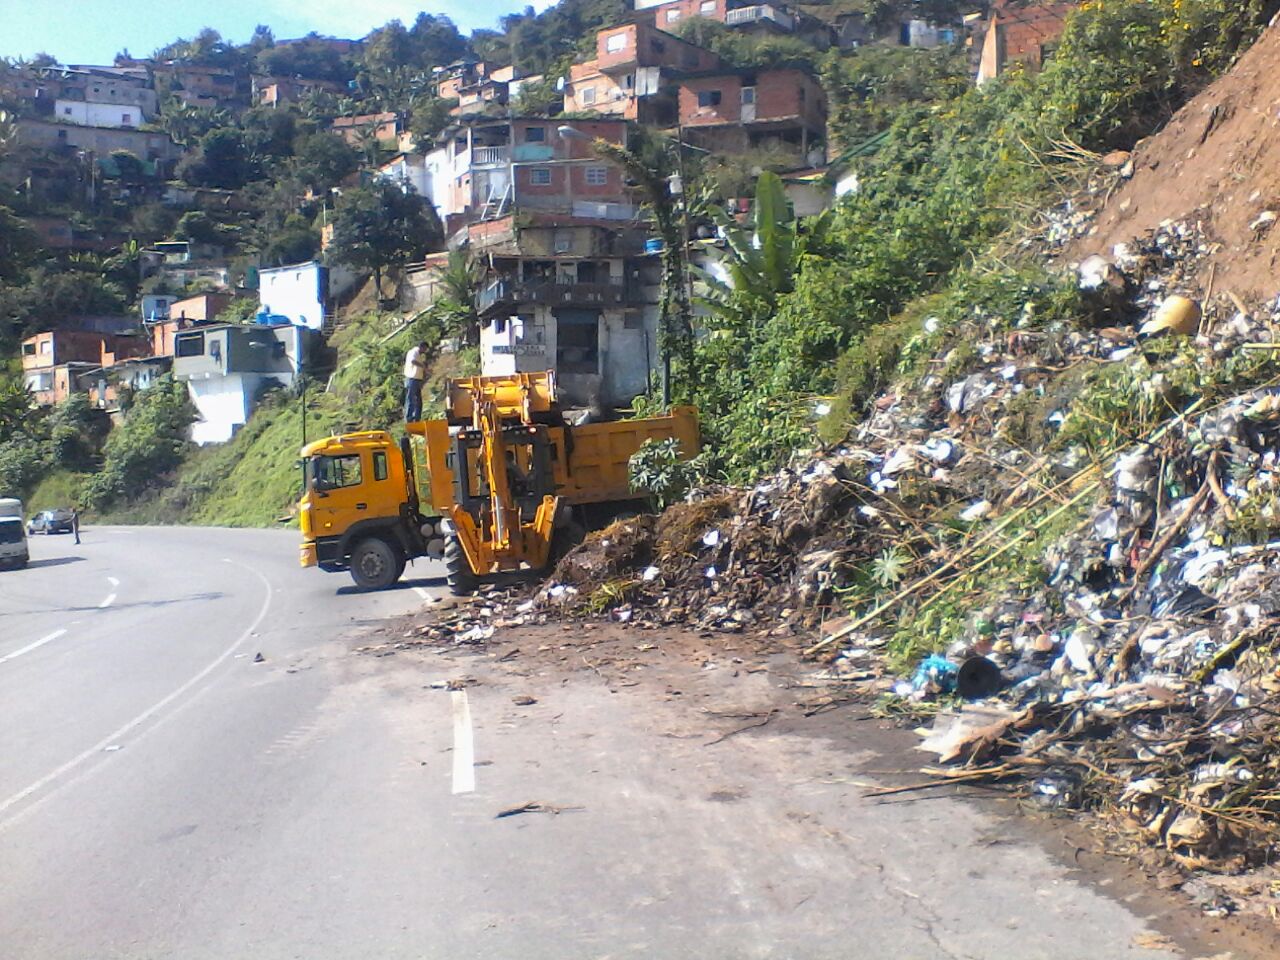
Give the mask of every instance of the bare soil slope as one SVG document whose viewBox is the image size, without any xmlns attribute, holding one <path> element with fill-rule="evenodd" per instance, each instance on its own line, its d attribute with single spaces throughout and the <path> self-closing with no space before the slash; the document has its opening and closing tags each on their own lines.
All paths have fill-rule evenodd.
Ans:
<svg viewBox="0 0 1280 960">
<path fill-rule="evenodd" d="M 1205 265 L 1213 264 L 1216 288 L 1247 297 L 1270 297 L 1280 289 L 1280 223 L 1264 215 L 1280 213 L 1280 24 L 1274 23 L 1231 71 L 1186 105 L 1160 133 L 1142 142 L 1134 153 L 1134 175 L 1100 208 L 1095 228 L 1065 251 L 1068 260 L 1079 260 L 1097 252 L 1107 256 L 1115 245 L 1142 235 L 1169 219 L 1201 220 L 1209 238 L 1221 246 Z"/>
</svg>

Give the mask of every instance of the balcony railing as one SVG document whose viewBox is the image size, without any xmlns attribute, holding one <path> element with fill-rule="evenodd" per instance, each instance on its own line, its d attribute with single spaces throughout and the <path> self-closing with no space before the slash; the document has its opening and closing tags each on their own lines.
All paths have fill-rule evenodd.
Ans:
<svg viewBox="0 0 1280 960">
<path fill-rule="evenodd" d="M 480 291 L 477 297 L 477 307 L 482 314 L 504 306 L 523 304 L 541 304 L 553 306 L 618 306 L 627 302 L 628 286 L 623 277 L 611 277 L 605 282 L 562 282 L 538 280 L 523 280 L 512 277 L 502 277 L 492 281 Z"/>
<path fill-rule="evenodd" d="M 725 23 L 730 26 L 748 24 L 764 20 L 771 21 L 780 27 L 789 31 L 794 29 L 794 19 L 790 14 L 771 5 L 756 5 L 727 11 Z"/>
<path fill-rule="evenodd" d="M 489 146 L 485 147 L 474 147 L 472 153 L 472 166 L 496 165 L 505 165 L 510 162 L 510 148 L 506 146 Z"/>
</svg>

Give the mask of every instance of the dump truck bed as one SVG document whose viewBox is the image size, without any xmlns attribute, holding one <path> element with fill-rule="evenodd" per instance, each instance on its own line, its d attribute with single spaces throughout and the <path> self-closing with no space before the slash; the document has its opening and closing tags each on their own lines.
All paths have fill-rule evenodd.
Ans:
<svg viewBox="0 0 1280 960">
<path fill-rule="evenodd" d="M 668 415 L 629 420 L 595 423 L 577 427 L 554 428 L 549 431 L 551 442 L 567 452 L 552 458 L 558 494 L 574 505 L 632 499 L 636 496 L 629 484 L 629 459 L 646 440 L 677 439 L 685 455 L 692 458 L 701 448 L 696 408 L 690 407 L 673 407 Z"/>
</svg>

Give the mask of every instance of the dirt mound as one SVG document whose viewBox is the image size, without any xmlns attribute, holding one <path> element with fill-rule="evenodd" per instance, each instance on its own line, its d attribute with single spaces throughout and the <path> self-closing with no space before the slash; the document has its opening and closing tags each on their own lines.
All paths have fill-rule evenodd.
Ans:
<svg viewBox="0 0 1280 960">
<path fill-rule="evenodd" d="M 1109 255 L 1114 246 L 1144 235 L 1167 220 L 1201 221 L 1204 231 L 1217 248 L 1204 262 L 1200 283 L 1207 288 L 1212 268 L 1215 291 L 1230 291 L 1242 297 L 1272 297 L 1277 289 L 1276 261 L 1280 254 L 1280 107 L 1280 24 L 1273 23 L 1237 66 L 1185 106 L 1160 133 L 1141 143 L 1132 157 L 1133 175 L 1100 208 L 1094 228 L 1065 250 L 1066 260 L 1081 260 L 1093 254 Z"/>
</svg>

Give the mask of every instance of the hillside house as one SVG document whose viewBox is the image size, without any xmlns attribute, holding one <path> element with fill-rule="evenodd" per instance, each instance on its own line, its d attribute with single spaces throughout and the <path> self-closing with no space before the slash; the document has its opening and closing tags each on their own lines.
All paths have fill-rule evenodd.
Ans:
<svg viewBox="0 0 1280 960">
<path fill-rule="evenodd" d="M 151 356 L 122 360 L 110 366 L 85 373 L 80 379 L 87 384 L 87 393 L 91 405 L 108 413 L 114 419 L 120 414 L 123 401 L 152 386 L 171 369 L 172 358 L 167 356 Z"/>
<path fill-rule="evenodd" d="M 572 66 L 564 87 L 563 109 L 567 112 L 589 112 L 659 126 L 673 126 L 677 118 L 676 81 L 682 76 L 719 70 L 721 62 L 717 54 L 640 22 L 598 31 L 596 59 Z"/>
<path fill-rule="evenodd" d="M 638 12 L 652 12 L 653 24 L 660 30 L 671 31 L 690 18 L 701 17 L 722 23 L 741 32 L 765 35 L 794 35 L 821 49 L 826 49 L 835 43 L 835 35 L 831 26 L 821 20 L 780 3 L 761 3 L 746 0 L 637 0 L 635 7 Z"/>
<path fill-rule="evenodd" d="M 770 142 L 790 144 L 798 148 L 802 157 L 807 157 L 811 147 L 825 139 L 827 108 L 825 93 L 815 77 L 798 68 L 779 68 L 756 71 L 721 72 L 686 78 L 679 83 L 679 121 L 688 140 L 713 151 L 728 153 L 738 152 Z"/>
<path fill-rule="evenodd" d="M 276 77 L 254 76 L 251 81 L 252 97 L 255 104 L 273 107 L 296 102 L 315 93 L 328 93 L 339 95 L 347 91 L 346 85 L 333 81 L 295 77 Z"/>
<path fill-rule="evenodd" d="M 629 219 L 636 213 L 620 169 L 595 157 L 588 140 L 561 138 L 557 132 L 562 120 L 541 118 L 516 118 L 463 123 L 444 132 L 443 145 L 426 156 L 422 175 L 429 197 L 449 235 L 471 221 L 504 216 L 514 208 L 610 219 Z M 615 143 L 626 143 L 626 125 L 619 120 L 576 121 L 573 125 L 589 138 L 599 137 Z"/>
<path fill-rule="evenodd" d="M 1081 5 L 1077 2 L 1048 2 L 999 0 L 994 4 L 981 32 L 981 43 L 977 69 L 976 82 L 981 85 L 1002 74 L 1014 64 L 1020 64 L 1026 69 L 1038 72 L 1064 32 L 1068 16 Z"/>
<path fill-rule="evenodd" d="M 172 141 L 166 133 L 115 127 L 89 126 L 70 123 L 60 123 L 31 118 L 20 118 L 16 121 L 17 141 L 24 145 L 53 152 L 56 156 L 67 157 L 105 158 L 117 150 L 127 152 L 145 162 L 156 164 L 156 174 L 163 177 L 171 174 L 176 163 L 183 155 L 183 149 Z"/>
<path fill-rule="evenodd" d="M 358 279 L 358 274 L 341 265 L 327 266 L 315 261 L 273 268 L 262 268 L 259 272 L 259 298 L 263 315 L 315 331 L 330 329 L 336 316 L 338 298 L 351 289 Z"/>
<path fill-rule="evenodd" d="M 246 325 L 214 324 L 176 333 L 174 340 L 173 376 L 186 384 L 199 416 L 191 428 L 191 440 L 201 445 L 229 440 L 248 420 L 255 402 L 265 389 L 291 386 L 303 368 L 308 341 L 306 330 L 292 325 Z"/>
<path fill-rule="evenodd" d="M 24 340 L 21 347 L 24 384 L 32 392 L 36 405 L 47 406 L 61 402 L 73 393 L 84 392 L 90 385 L 90 374 L 121 360 L 148 355 L 149 345 L 145 338 L 129 333 L 106 332 L 90 329 L 59 329 L 38 333 Z"/>
<path fill-rule="evenodd" d="M 351 146 L 359 146 L 365 138 L 372 136 L 379 144 L 388 143 L 398 145 L 400 136 L 403 131 L 403 123 L 401 117 L 396 113 L 388 111 L 374 114 L 335 118 L 332 122 L 332 132 L 340 136 Z"/>
</svg>

